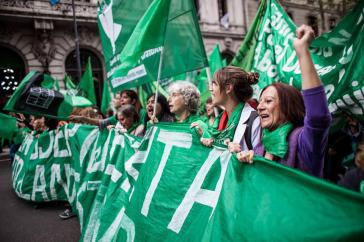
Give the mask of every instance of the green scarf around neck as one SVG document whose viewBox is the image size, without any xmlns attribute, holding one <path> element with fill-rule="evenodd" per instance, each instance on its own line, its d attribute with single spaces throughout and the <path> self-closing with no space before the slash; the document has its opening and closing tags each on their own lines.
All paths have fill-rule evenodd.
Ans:
<svg viewBox="0 0 364 242">
<path fill-rule="evenodd" d="M 138 122 L 134 122 L 132 126 L 127 130 L 127 134 L 128 132 L 129 134 L 139 126 L 141 124 Z"/>
<path fill-rule="evenodd" d="M 231 115 L 228 120 L 227 125 L 225 129 L 221 131 L 218 130 L 219 123 L 223 113 L 220 113 L 216 118 L 212 126 L 208 128 L 208 132 L 205 132 L 202 137 L 205 138 L 209 138 L 213 137 L 215 143 L 224 143 L 225 139 L 230 139 L 232 142 L 235 132 L 235 131 L 240 119 L 241 113 L 244 107 L 244 103 L 239 103 L 234 109 Z"/>
<path fill-rule="evenodd" d="M 287 137 L 293 128 L 293 125 L 290 123 L 285 123 L 274 130 L 270 132 L 268 129 L 263 129 L 263 133 L 262 142 L 265 148 L 266 152 L 267 152 L 282 159 L 286 154 L 288 150 L 288 144 Z"/>
</svg>

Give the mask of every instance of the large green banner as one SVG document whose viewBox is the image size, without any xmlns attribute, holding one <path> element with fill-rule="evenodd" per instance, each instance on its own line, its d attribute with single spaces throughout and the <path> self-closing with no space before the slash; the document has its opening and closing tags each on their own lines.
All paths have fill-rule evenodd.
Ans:
<svg viewBox="0 0 364 242">
<path fill-rule="evenodd" d="M 13 163 L 13 186 L 19 197 L 33 201 L 68 200 L 79 217 L 81 228 L 81 241 L 257 241 L 361 241 L 364 235 L 364 195 L 341 188 L 287 167 L 256 157 L 254 164 L 242 164 L 224 148 L 208 148 L 201 145 L 198 136 L 185 124 L 166 124 L 160 123 L 150 129 L 146 137 L 142 140 L 114 130 L 101 132 L 94 126 L 67 125 L 56 131 L 44 133 L 38 137 L 28 136 L 23 143 Z"/>
<path fill-rule="evenodd" d="M 331 31 L 322 35 L 313 41 L 311 45 L 311 55 L 318 73 L 324 84 L 329 104 L 330 112 L 345 111 L 352 113 L 362 120 L 364 120 L 364 72 L 361 70 L 364 65 L 364 1 L 359 1 L 358 5 Z M 293 48 L 293 41 L 296 36 L 295 31 L 296 27 L 290 18 L 276 0 L 266 0 L 261 2 L 258 12 L 250 30 L 246 38 L 232 63 L 234 65 L 242 67 L 248 70 L 255 71 L 260 74 L 259 82 L 256 87 L 256 94 L 269 83 L 281 81 L 301 89 L 301 73 L 296 54 Z"/>
</svg>

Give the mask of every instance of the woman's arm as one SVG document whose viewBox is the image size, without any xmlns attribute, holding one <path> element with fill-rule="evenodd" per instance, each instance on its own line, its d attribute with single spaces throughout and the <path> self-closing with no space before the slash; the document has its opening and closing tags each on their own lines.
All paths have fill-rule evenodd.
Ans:
<svg viewBox="0 0 364 242">
<path fill-rule="evenodd" d="M 297 29 L 297 38 L 294 42 L 294 46 L 298 59 L 301 70 L 302 82 L 302 93 L 306 111 L 303 130 L 298 141 L 298 156 L 300 161 L 312 175 L 321 176 L 323 167 L 323 161 L 328 140 L 328 134 L 331 121 L 331 116 L 328 109 L 328 104 L 323 86 L 314 66 L 309 50 L 309 46 L 314 37 L 314 33 L 311 27 L 303 25 Z"/>
<path fill-rule="evenodd" d="M 294 42 L 294 48 L 296 52 L 301 70 L 302 76 L 302 90 L 313 88 L 322 85 L 321 81 L 317 73 L 315 68 L 309 51 L 309 47 L 311 42 L 314 38 L 314 32 L 312 28 L 303 24 L 302 26 L 298 27 L 296 31 L 297 37 Z"/>
</svg>

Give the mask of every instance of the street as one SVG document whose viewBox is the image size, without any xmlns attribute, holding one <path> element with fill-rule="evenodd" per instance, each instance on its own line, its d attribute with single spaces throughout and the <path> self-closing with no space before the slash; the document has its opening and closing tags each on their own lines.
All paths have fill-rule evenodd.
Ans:
<svg viewBox="0 0 364 242">
<path fill-rule="evenodd" d="M 58 216 L 65 208 L 63 202 L 43 203 L 39 204 L 28 202 L 17 197 L 13 190 L 11 183 L 11 166 L 10 161 L 4 153 L 0 157 L 0 241 L 6 241 L 10 242 L 17 241 L 67 241 L 67 242 L 79 240 L 80 234 L 79 222 L 77 218 L 72 218 L 68 220 L 61 220 Z"/>
</svg>

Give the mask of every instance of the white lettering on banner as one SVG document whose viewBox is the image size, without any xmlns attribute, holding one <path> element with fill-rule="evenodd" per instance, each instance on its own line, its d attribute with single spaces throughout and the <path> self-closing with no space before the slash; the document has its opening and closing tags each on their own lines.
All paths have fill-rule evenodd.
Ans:
<svg viewBox="0 0 364 242">
<path fill-rule="evenodd" d="M 59 157 L 61 158 L 66 157 L 70 157 L 70 151 L 69 153 L 70 148 L 67 142 L 66 143 L 67 148 L 62 150 L 60 150 L 59 145 L 59 140 L 63 138 L 65 141 L 63 132 L 64 131 L 60 130 L 56 133 L 55 137 L 54 150 L 54 157 Z"/>
<path fill-rule="evenodd" d="M 89 135 L 88 135 L 83 143 L 81 148 L 79 158 L 80 156 L 80 166 L 82 167 L 83 162 L 86 156 L 88 151 L 91 149 L 91 144 L 92 146 L 97 138 L 98 138 L 99 131 L 96 127 L 96 129 L 92 130 Z"/>
<path fill-rule="evenodd" d="M 285 64 L 283 66 L 282 71 L 289 72 L 295 71 L 294 72 L 295 74 L 299 74 L 300 73 L 298 60 L 297 60 L 295 51 L 293 51 L 290 56 L 287 60 Z"/>
<path fill-rule="evenodd" d="M 122 77 L 117 77 L 112 80 L 111 83 L 113 87 L 114 88 L 132 81 L 147 75 L 147 73 L 144 64 L 141 65 L 136 67 L 130 70 L 129 70 L 127 75 Z"/>
<path fill-rule="evenodd" d="M 143 164 L 145 161 L 145 159 L 144 159 L 147 153 L 148 152 L 143 151 L 139 151 L 131 156 L 129 160 L 126 162 L 125 163 L 125 171 L 136 181 L 139 175 L 139 172 L 133 166 L 133 164 Z M 128 192 L 131 186 L 129 180 L 127 176 L 126 178 L 121 185 L 121 188 L 126 192 Z"/>
<path fill-rule="evenodd" d="M 109 144 L 111 139 L 111 135 L 109 134 L 105 143 L 102 149 L 102 153 L 101 158 L 98 162 L 99 155 L 101 150 L 101 146 L 97 143 L 99 136 L 98 134 L 97 139 L 94 143 L 94 147 L 93 147 L 89 161 L 88 160 L 87 172 L 90 173 L 98 171 L 103 171 L 105 167 L 106 158 L 109 150 L 108 149 Z"/>
<path fill-rule="evenodd" d="M 319 66 L 321 68 L 317 68 L 317 72 L 319 76 L 321 76 L 325 75 L 330 72 L 336 68 L 336 65 L 332 66 L 324 66 L 326 67 Z M 315 65 L 316 68 L 318 65 Z"/>
<path fill-rule="evenodd" d="M 20 148 L 19 149 L 20 152 L 24 152 L 25 157 L 28 154 L 29 150 L 30 147 L 34 139 L 32 135 L 28 134 L 24 141 L 23 142 Z"/>
<path fill-rule="evenodd" d="M 258 41 L 262 41 L 263 37 L 265 34 L 266 33 L 270 34 L 271 32 L 270 21 L 268 18 L 265 23 L 264 21 L 264 23 L 262 31 L 259 36 Z"/>
<path fill-rule="evenodd" d="M 12 176 L 13 186 L 15 190 L 19 190 L 16 188 L 20 187 L 21 189 L 21 186 L 23 179 L 21 180 L 19 180 L 19 176 L 24 164 L 24 161 L 17 155 L 15 155 L 13 163 Z"/>
<path fill-rule="evenodd" d="M 159 47 L 151 49 L 145 51 L 141 57 L 141 60 L 144 60 L 146 58 L 151 57 L 151 56 L 156 54 L 162 51 L 163 47 Z"/>
<path fill-rule="evenodd" d="M 145 200 L 144 200 L 141 212 L 144 216 L 148 215 L 150 205 L 155 191 L 161 178 L 164 169 L 169 156 L 171 151 L 173 147 L 176 147 L 188 149 L 192 146 L 192 135 L 188 133 L 174 132 L 169 132 L 161 129 L 157 139 L 160 142 L 165 144 L 165 146 L 161 160 L 155 175 L 152 180 L 149 188 L 146 194 Z"/>
<path fill-rule="evenodd" d="M 36 142 L 34 146 L 33 152 L 30 157 L 30 160 L 33 160 L 38 159 L 39 155 L 38 154 L 38 149 L 39 151 L 38 146 L 38 141 L 40 140 L 36 140 Z"/>
<path fill-rule="evenodd" d="M 100 225 L 100 211 L 102 207 L 102 205 L 101 201 L 96 200 L 93 205 L 93 208 L 90 215 L 88 225 L 86 228 L 86 232 L 85 232 L 83 237 L 83 241 L 89 241 L 93 242 L 96 241 L 96 240 Z"/>
<path fill-rule="evenodd" d="M 178 234 L 184 223 L 195 202 L 212 208 L 211 212 L 210 217 L 212 216 L 217 204 L 221 191 L 227 168 L 228 163 L 231 155 L 229 151 L 226 150 L 224 151 L 216 149 L 213 149 L 204 163 L 197 174 L 194 180 L 178 208 L 177 209 L 168 225 L 168 228 Z M 220 176 L 216 186 L 215 191 L 204 189 L 201 188 L 206 177 L 210 170 L 212 166 L 220 157 L 221 171 Z"/>
<path fill-rule="evenodd" d="M 112 159 L 117 145 L 120 145 L 122 149 L 123 148 L 125 147 L 125 142 L 124 138 L 125 139 L 124 135 L 123 135 L 118 132 L 114 130 L 115 135 L 113 140 L 111 149 L 110 150 L 110 159 Z"/>
<path fill-rule="evenodd" d="M 344 65 L 348 63 L 352 60 L 353 54 L 353 45 L 351 45 L 347 50 L 347 46 L 346 45 L 343 52 L 343 56 L 339 59 L 339 63 Z"/>
<path fill-rule="evenodd" d="M 346 69 L 341 69 L 339 72 L 339 77 L 338 82 L 339 84 L 342 79 L 346 71 L 344 70 Z"/>
<path fill-rule="evenodd" d="M 32 196 L 32 200 L 35 201 L 36 201 L 36 194 L 37 192 L 41 192 L 44 202 L 49 200 L 48 196 L 46 192 L 46 187 L 45 174 L 45 169 L 44 165 L 37 165 L 35 171 L 35 173 L 33 183 Z M 38 180 L 40 180 L 40 184 L 38 184 Z"/>
<path fill-rule="evenodd" d="M 103 236 L 99 241 L 100 242 L 108 242 L 113 240 L 113 238 L 119 229 L 119 227 L 123 228 L 126 232 L 127 242 L 133 242 L 135 238 L 135 225 L 133 221 L 125 214 L 125 207 L 123 207 L 118 214 L 115 219 L 109 227 L 108 229 Z"/>
<path fill-rule="evenodd" d="M 79 182 L 79 175 L 74 169 L 70 167 L 70 164 L 64 164 L 65 173 L 66 179 L 67 188 L 66 193 L 69 202 L 72 203 L 76 197 L 76 186 L 75 188 L 76 182 Z M 74 179 L 74 180 L 71 184 L 71 177 L 75 178 Z"/>
<path fill-rule="evenodd" d="M 68 139 L 70 137 L 76 136 L 75 135 L 78 129 L 81 125 L 79 124 L 73 124 L 75 125 L 71 128 L 68 127 L 70 126 L 68 123 L 66 126 L 67 128 L 64 129 L 65 133 L 65 138 Z"/>
<path fill-rule="evenodd" d="M 328 42 L 332 43 L 336 45 L 345 45 L 348 40 L 349 40 L 352 35 L 345 30 L 343 29 L 342 28 L 339 32 L 339 34 L 343 36 L 342 38 L 334 37 L 329 39 Z"/>
<path fill-rule="evenodd" d="M 335 86 L 332 84 L 331 84 L 324 86 L 324 87 L 327 99 L 329 99 L 334 91 L 335 90 Z"/>
<path fill-rule="evenodd" d="M 49 139 L 49 143 L 48 147 L 46 151 L 43 151 L 42 147 L 39 147 L 39 157 L 40 159 L 49 158 L 51 154 L 53 149 L 54 137 L 54 132 L 48 132 Z M 47 142 L 42 142 L 45 143 Z"/>
<path fill-rule="evenodd" d="M 55 182 L 56 182 L 62 186 L 64 190 L 66 195 L 67 195 L 67 185 L 62 179 L 60 171 L 60 164 L 53 164 L 51 167 L 51 173 L 50 186 L 50 190 L 51 198 L 54 200 L 58 199 L 57 198 L 57 192 L 55 188 Z"/>
</svg>

